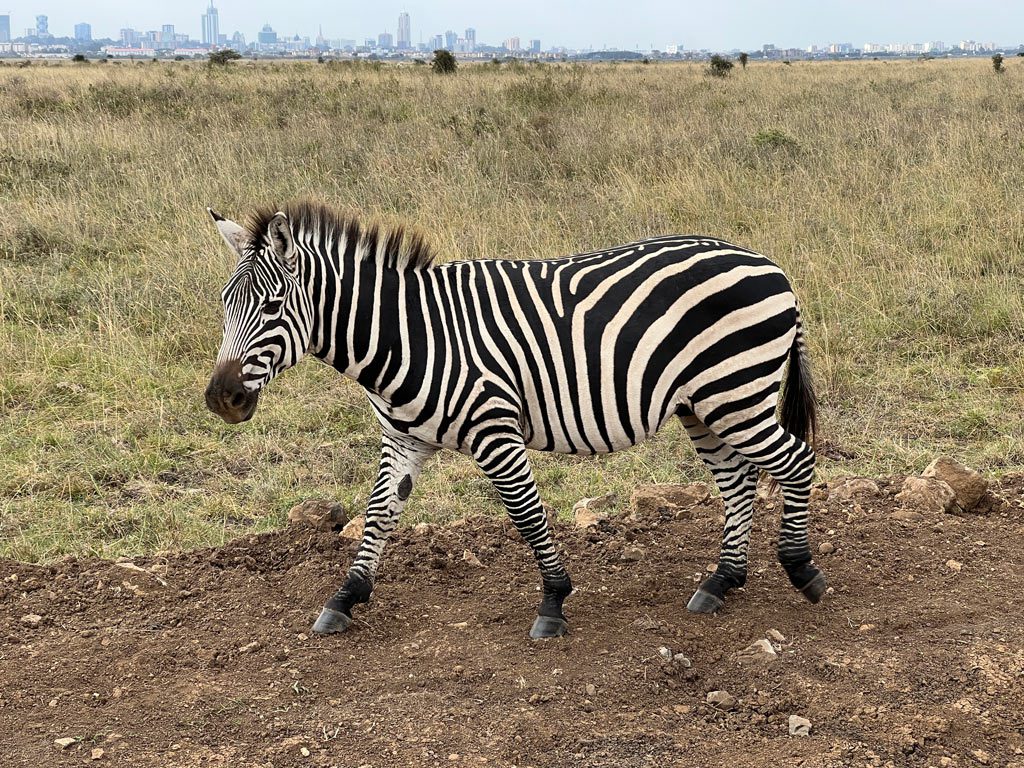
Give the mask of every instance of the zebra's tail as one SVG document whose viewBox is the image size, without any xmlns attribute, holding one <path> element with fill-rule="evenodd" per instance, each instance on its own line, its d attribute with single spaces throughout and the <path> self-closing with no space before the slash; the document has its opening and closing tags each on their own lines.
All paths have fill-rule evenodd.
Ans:
<svg viewBox="0 0 1024 768">
<path fill-rule="evenodd" d="M 780 419 L 781 425 L 786 431 L 803 440 L 813 448 L 817 431 L 817 400 L 814 390 L 800 318 L 799 306 L 796 306 L 796 333 L 791 349 L 782 400 Z"/>
</svg>

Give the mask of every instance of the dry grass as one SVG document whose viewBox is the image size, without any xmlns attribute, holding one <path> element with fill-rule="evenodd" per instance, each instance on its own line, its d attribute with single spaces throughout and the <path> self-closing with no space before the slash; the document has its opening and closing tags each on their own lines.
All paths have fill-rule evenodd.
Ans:
<svg viewBox="0 0 1024 768">
<path fill-rule="evenodd" d="M 254 423 L 230 429 L 205 411 L 200 394 L 220 337 L 218 292 L 232 264 L 204 212 L 206 204 L 238 217 L 256 204 L 306 194 L 420 226 L 444 258 L 553 256 L 665 232 L 708 233 L 762 250 L 786 267 L 802 297 L 821 394 L 827 441 L 822 475 L 917 470 L 940 450 L 995 472 L 1024 467 L 1021 253 L 1024 248 L 1024 99 L 1013 71 L 998 78 L 983 61 L 758 65 L 725 79 L 708 79 L 698 65 L 461 67 L 456 77 L 436 77 L 425 68 L 238 65 L 216 71 L 189 64 L 0 67 L 0 555 L 39 560 L 71 552 L 114 555 L 216 542 L 248 529 L 277 526 L 291 503 L 308 496 L 363 500 L 376 470 L 377 430 L 358 389 L 315 362 L 306 362 L 273 384 Z M 543 496 L 564 512 L 580 496 L 615 490 L 626 495 L 635 483 L 705 477 L 675 425 L 641 448 L 601 459 L 535 456 Z M 499 510 L 486 483 L 465 459 L 448 453 L 435 460 L 414 496 L 408 519 Z"/>
</svg>

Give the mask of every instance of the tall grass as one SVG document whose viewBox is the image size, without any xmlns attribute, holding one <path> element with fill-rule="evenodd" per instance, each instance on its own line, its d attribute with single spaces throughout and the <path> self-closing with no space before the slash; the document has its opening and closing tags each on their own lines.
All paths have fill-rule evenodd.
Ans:
<svg viewBox="0 0 1024 768">
<path fill-rule="evenodd" d="M 240 532 L 278 525 L 291 503 L 314 494 L 360 504 L 376 470 L 377 429 L 358 389 L 315 362 L 306 362 L 271 385 L 255 420 L 242 428 L 226 427 L 204 409 L 201 392 L 220 338 L 219 290 L 233 264 L 203 210 L 208 205 L 236 218 L 257 204 L 307 194 L 423 228 L 443 259 L 554 256 L 670 231 L 713 234 L 768 253 L 790 273 L 801 298 L 823 404 L 822 475 L 900 472 L 918 468 L 939 451 L 996 472 L 1024 467 L 1021 254 L 1024 247 L 1024 98 L 1012 73 L 996 77 L 988 61 L 756 65 L 725 78 L 707 78 L 699 65 L 467 66 L 446 78 L 421 67 L 240 64 L 216 70 L 186 63 L 0 68 L 0 555 L 39 560 L 73 552 L 113 555 L 216 542 Z M 634 451 L 598 459 L 534 456 L 545 500 L 564 511 L 580 496 L 629 489 L 639 483 L 705 477 L 680 429 L 675 425 Z M 498 511 L 497 501 L 467 459 L 446 453 L 425 472 L 409 510 L 409 520 Z"/>
</svg>

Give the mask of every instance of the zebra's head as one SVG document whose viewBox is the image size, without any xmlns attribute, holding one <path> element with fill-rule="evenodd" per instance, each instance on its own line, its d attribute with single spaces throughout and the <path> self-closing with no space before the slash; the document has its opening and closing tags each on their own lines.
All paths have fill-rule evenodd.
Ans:
<svg viewBox="0 0 1024 768">
<path fill-rule="evenodd" d="M 257 406 L 260 390 L 277 375 L 298 362 L 309 347 L 311 320 L 310 298 L 300 282 L 298 249 L 288 216 L 281 212 L 261 218 L 259 224 L 243 227 L 208 208 L 221 235 L 238 256 L 238 262 L 222 293 L 224 312 L 223 338 L 215 368 L 205 392 L 207 407 L 229 423 L 236 424 L 251 418 Z"/>
</svg>

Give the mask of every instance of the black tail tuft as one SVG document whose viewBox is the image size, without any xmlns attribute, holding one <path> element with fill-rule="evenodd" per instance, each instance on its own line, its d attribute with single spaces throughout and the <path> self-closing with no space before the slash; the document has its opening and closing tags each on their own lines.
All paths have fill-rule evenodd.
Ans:
<svg viewBox="0 0 1024 768">
<path fill-rule="evenodd" d="M 807 359 L 799 313 L 797 309 L 796 332 L 790 354 L 781 407 L 780 421 L 783 428 L 790 433 L 800 438 L 814 448 L 817 429 L 817 400 L 814 392 L 813 383 Z"/>
</svg>

